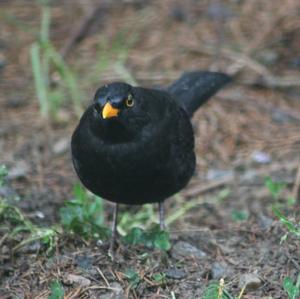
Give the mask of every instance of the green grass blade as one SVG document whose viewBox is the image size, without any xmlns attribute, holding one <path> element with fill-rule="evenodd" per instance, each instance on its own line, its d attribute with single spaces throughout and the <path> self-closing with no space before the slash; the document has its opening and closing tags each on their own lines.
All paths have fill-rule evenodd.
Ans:
<svg viewBox="0 0 300 299">
<path fill-rule="evenodd" d="M 47 118 L 49 113 L 49 109 L 47 95 L 47 85 L 45 81 L 40 59 L 40 46 L 36 43 L 32 45 L 30 53 L 31 55 L 31 60 L 33 75 L 35 83 L 35 88 L 37 97 L 38 97 L 40 108 L 41 113 L 43 117 Z"/>
<path fill-rule="evenodd" d="M 49 36 L 50 26 L 51 12 L 49 7 L 45 6 L 43 6 L 42 11 L 41 32 L 40 30 L 40 42 L 44 45 L 49 43 Z"/>
</svg>

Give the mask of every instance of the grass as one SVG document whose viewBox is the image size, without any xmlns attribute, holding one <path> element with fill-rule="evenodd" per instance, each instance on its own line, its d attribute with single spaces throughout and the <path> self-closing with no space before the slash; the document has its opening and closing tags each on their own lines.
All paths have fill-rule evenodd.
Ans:
<svg viewBox="0 0 300 299">
<path fill-rule="evenodd" d="M 51 118 L 56 119 L 59 109 L 66 103 L 70 100 L 77 115 L 80 116 L 82 112 L 81 101 L 82 96 L 78 87 L 78 83 L 75 74 L 68 66 L 50 41 L 49 36 L 51 17 L 51 9 L 46 5 L 41 5 L 42 15 L 41 20 L 39 40 L 31 45 L 30 53 L 32 69 L 35 85 L 36 94 L 39 102 L 41 116 L 48 119 Z M 54 77 L 56 78 L 54 83 Z"/>
<path fill-rule="evenodd" d="M 58 113 L 62 107 L 68 104 L 72 104 L 71 111 L 75 111 L 76 115 L 80 117 L 82 113 L 82 103 L 86 96 L 79 87 L 79 79 L 78 71 L 72 70 L 67 64 L 56 49 L 51 41 L 49 36 L 51 21 L 51 8 L 47 5 L 48 1 L 41 1 L 41 20 L 39 37 L 37 41 L 32 44 L 30 51 L 31 64 L 35 87 L 36 94 L 39 104 L 41 116 L 45 119 L 59 120 Z M 138 85 L 129 69 L 126 65 L 130 50 L 137 39 L 137 34 L 133 33 L 128 34 L 125 30 L 119 32 L 110 43 L 104 38 L 98 50 L 98 57 L 95 64 L 90 66 L 84 70 L 80 70 L 80 87 L 86 86 L 89 90 L 91 85 L 98 84 L 101 76 L 106 70 L 110 69 L 124 81 L 133 85 Z M 83 75 L 86 70 L 87 75 Z"/>
<path fill-rule="evenodd" d="M 34 224 L 24 216 L 20 209 L 9 203 L 4 198 L 0 198 L 0 221 L 3 222 L 2 227 L 7 233 L 7 238 L 14 240 L 16 236 L 20 234 L 23 238 L 17 245 L 12 248 L 12 253 L 17 251 L 26 245 L 37 241 L 42 243 L 46 249 L 46 253 L 52 253 L 56 245 L 59 232 L 59 228 L 54 226 L 48 228 L 44 227 L 40 227 Z M 9 223 L 13 228 L 12 230 L 10 226 L 5 226 L 5 222 Z M 24 233 L 27 233 L 27 237 L 24 238 Z"/>
<path fill-rule="evenodd" d="M 3 223 L 2 228 L 6 229 L 6 236 L 13 241 L 20 240 L 14 247 L 12 253 L 33 242 L 40 242 L 43 246 L 47 254 L 52 254 L 62 233 L 68 233 L 77 234 L 86 239 L 91 239 L 108 238 L 110 235 L 110 231 L 104 224 L 104 208 L 102 199 L 91 194 L 79 185 L 75 185 L 73 192 L 73 199 L 66 202 L 60 211 L 61 223 L 55 226 L 49 227 L 39 227 L 26 218 L 20 210 L 4 198 L 0 198 L 0 219 Z M 132 245 L 141 245 L 150 248 L 156 248 L 164 251 L 169 250 L 171 246 L 168 233 L 160 230 L 158 225 L 150 226 L 145 230 L 134 226 L 147 217 L 154 218 L 155 214 L 152 207 L 145 207 L 135 214 L 135 219 L 131 219 L 130 214 L 124 213 L 122 226 L 124 227 L 128 224 L 130 228 L 122 239 L 126 243 Z M 224 280 L 222 279 L 218 282 L 211 282 L 205 289 L 202 299 L 242 299 L 245 289 L 243 288 L 237 297 L 232 296 L 226 289 Z M 300 273 L 295 283 L 291 277 L 285 277 L 283 281 L 283 287 L 289 299 L 295 299 L 299 297 L 300 291 Z M 289 234 L 300 237 L 299 224 L 288 219 L 278 208 L 274 207 L 274 213 L 287 229 Z M 124 274 L 129 283 L 130 288 L 136 289 L 144 278 L 139 273 L 132 269 L 128 269 Z M 268 178 L 266 185 L 272 197 L 278 201 L 281 193 L 285 187 L 285 185 L 275 182 Z M 62 284 L 56 280 L 50 284 L 50 295 L 48 298 L 56 299 L 63 298 L 64 294 L 64 290 Z M 167 279 L 165 273 L 161 272 L 155 272 L 147 277 L 154 285 L 165 287 L 167 284 Z M 5 185 L 8 171 L 4 165 L 0 165 L 0 186 Z M 180 215 L 190 209 L 190 204 L 180 211 Z M 245 220 L 243 215 L 237 215 L 237 221 Z M 148 254 L 144 254 L 142 258 L 148 258 Z M 171 298 L 176 298 L 174 292 Z M 228 196 L 228 192 L 221 192 Z M 19 234 L 22 238 L 16 238 Z M 5 228 L 8 222 L 10 225 Z"/>
<path fill-rule="evenodd" d="M 63 287 L 59 281 L 57 280 L 56 280 L 52 282 L 50 286 L 50 292 L 51 292 L 49 297 L 47 298 L 50 299 L 60 299 L 64 298 L 64 291 Z"/>
<path fill-rule="evenodd" d="M 205 290 L 203 295 L 202 299 L 234 299 L 225 288 L 224 281 L 225 280 L 221 279 L 220 282 L 213 282 L 208 285 Z"/>
<path fill-rule="evenodd" d="M 283 283 L 283 287 L 286 292 L 288 296 L 288 299 L 295 299 L 299 298 L 300 292 L 300 275 L 299 273 L 297 280 L 295 284 L 293 282 L 291 278 L 289 277 L 285 277 Z"/>
<path fill-rule="evenodd" d="M 145 247 L 154 248 L 167 251 L 171 248 L 170 239 L 168 232 L 160 230 L 159 225 L 155 225 L 151 230 L 145 231 L 140 228 L 136 227 L 131 230 L 123 239 L 126 243 L 133 245 L 144 245 Z"/>
<path fill-rule="evenodd" d="M 66 201 L 64 206 L 60 210 L 60 214 L 61 222 L 66 231 L 70 231 L 79 235 L 86 239 L 107 239 L 110 235 L 110 231 L 104 224 L 104 219 L 103 200 L 100 198 L 90 193 L 80 185 L 76 184 L 73 189 L 73 194 L 74 198 L 70 201 Z"/>
<path fill-rule="evenodd" d="M 41 242 L 45 247 L 46 253 L 51 254 L 56 246 L 60 234 L 65 233 L 77 234 L 85 239 L 100 239 L 105 240 L 109 238 L 111 234 L 110 229 L 105 226 L 104 207 L 102 199 L 90 193 L 80 185 L 76 184 L 73 189 L 73 199 L 66 201 L 64 205 L 59 211 L 60 217 L 60 223 L 51 227 L 41 227 L 34 224 L 23 214 L 21 210 L 4 198 L 0 198 L 0 220 L 8 223 L 14 228 L 7 227 L 8 237 L 14 239 L 19 233 L 23 239 L 12 249 L 14 253 L 26 245 L 35 242 Z M 145 230 L 134 226 L 140 220 L 144 219 L 149 215 L 144 211 L 138 213 L 135 219 L 129 221 L 130 218 L 126 212 L 124 215 L 122 225 L 130 227 L 122 239 L 125 243 L 133 245 L 142 245 L 151 248 L 156 248 L 162 250 L 169 250 L 171 246 L 168 233 L 160 230 L 159 226 L 155 225 Z M 0 165 L 0 186 L 4 185 L 7 172 L 6 166 Z M 154 215 L 153 210 L 148 211 Z M 26 232 L 26 237 L 23 236 Z"/>
<path fill-rule="evenodd" d="M 11 203 L 8 202 L 6 198 L 0 197 L 0 220 L 3 224 L 2 223 L 2 228 L 6 233 L 7 238 L 14 240 L 17 235 L 26 233 L 27 237 L 22 239 L 19 243 L 12 248 L 12 252 L 15 252 L 26 245 L 32 243 L 36 241 L 40 242 L 44 245 L 46 249 L 46 253 L 52 252 L 56 245 L 59 231 L 58 227 L 52 227 L 48 228 L 44 227 L 40 227 L 34 224 L 24 216 L 20 209 L 16 207 Z M 0 169 L 0 186 L 3 186 L 6 182 L 7 170 L 5 166 L 1 164 Z M 11 224 L 7 226 L 5 223 Z"/>
<path fill-rule="evenodd" d="M 296 200 L 292 198 L 291 197 L 286 200 L 284 204 L 283 204 L 279 202 L 279 198 L 283 191 L 286 187 L 286 184 L 272 180 L 269 176 L 265 180 L 265 185 L 272 197 L 274 202 L 273 205 L 273 212 L 274 214 L 284 226 L 287 230 L 287 231 L 281 238 L 281 242 L 282 242 L 286 241 L 289 235 L 292 235 L 297 238 L 300 239 L 300 222 L 299 222 L 284 215 L 284 214 L 281 210 L 281 209 L 285 209 L 290 206 L 292 206 L 295 204 Z"/>
<path fill-rule="evenodd" d="M 281 243 L 287 241 L 290 234 L 300 240 L 300 223 L 293 219 L 291 219 L 284 215 L 281 209 L 293 206 L 296 202 L 296 200 L 292 198 L 288 198 L 284 204 L 279 204 L 279 198 L 283 191 L 286 187 L 286 184 L 272 180 L 269 176 L 265 180 L 265 186 L 269 191 L 272 197 L 274 202 L 273 207 L 273 212 L 279 221 L 283 224 L 287 231 L 281 238 Z M 299 298 L 300 292 L 300 273 L 295 284 L 290 277 L 285 277 L 283 281 L 283 288 L 286 292 L 288 296 L 288 299 L 294 299 Z"/>
</svg>

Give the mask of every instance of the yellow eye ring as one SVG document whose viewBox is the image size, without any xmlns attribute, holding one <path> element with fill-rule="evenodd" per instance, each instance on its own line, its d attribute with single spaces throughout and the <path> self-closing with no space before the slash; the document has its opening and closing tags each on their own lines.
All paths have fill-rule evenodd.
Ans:
<svg viewBox="0 0 300 299">
<path fill-rule="evenodd" d="M 129 107 L 133 107 L 134 105 L 134 101 L 132 97 L 132 95 L 129 95 L 127 99 L 125 101 L 126 106 Z"/>
</svg>

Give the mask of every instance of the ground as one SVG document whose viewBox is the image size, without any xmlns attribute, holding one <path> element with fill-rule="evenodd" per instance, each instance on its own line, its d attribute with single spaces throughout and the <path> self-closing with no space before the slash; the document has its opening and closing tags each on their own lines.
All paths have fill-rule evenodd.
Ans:
<svg viewBox="0 0 300 299">
<path fill-rule="evenodd" d="M 51 1 L 51 22 L 50 39 L 55 49 L 60 49 L 76 78 L 81 94 L 82 107 L 86 106 L 92 97 L 96 87 L 115 80 L 125 80 L 147 86 L 160 86 L 168 84 L 186 70 L 196 69 L 217 70 L 232 74 L 234 82 L 219 93 L 193 117 L 196 142 L 197 168 L 195 175 L 187 188 L 166 203 L 166 213 L 169 218 L 189 202 L 194 205 L 168 226 L 172 247 L 168 252 L 120 243 L 113 263 L 107 256 L 107 242 L 85 240 L 79 236 L 60 233 L 53 253 L 49 254 L 38 241 L 13 250 L 25 236 L 20 233 L 14 238 L 7 237 L 14 224 L 4 222 L 0 227 L 0 298 L 49 298 L 52 283 L 57 280 L 63 286 L 66 298 L 202 298 L 207 286 L 215 280 L 219 285 L 224 280 L 226 290 L 233 296 L 241 298 L 288 298 L 282 283 L 287 276 L 295 282 L 300 271 L 300 241 L 291 234 L 284 243 L 281 239 L 287 231 L 273 214 L 274 201 L 281 206 L 285 214 L 299 219 L 299 203 L 287 204 L 287 197 L 298 197 L 299 182 L 296 178 L 300 162 L 299 152 L 300 136 L 299 128 L 300 116 L 299 88 L 300 84 L 299 27 L 300 4 L 295 0 L 287 1 L 284 6 L 277 0 L 271 2 L 253 1 L 129 1 L 94 3 L 90 1 Z M 54 118 L 42 117 L 36 95 L 29 54 L 31 45 L 38 40 L 42 6 L 37 2 L 3 0 L 0 4 L 0 104 L 0 162 L 8 167 L 8 177 L 5 187 L 0 188 L 0 196 L 9 198 L 29 220 L 42 227 L 49 227 L 59 222 L 59 209 L 72 195 L 71 190 L 78 179 L 73 171 L 69 149 L 70 137 L 78 121 L 78 112 L 73 101 L 62 102 Z M 285 182 L 286 188 L 275 200 L 263 182 L 268 175 L 276 182 Z M 67 83 L 52 65 L 50 87 L 55 90 Z M 92 22 L 81 35 L 80 42 L 71 42 L 79 27 L 84 28 L 89 17 Z M 110 222 L 112 209 L 110 203 L 105 203 L 106 223 Z M 98 13 L 91 18 L 93 10 Z M 160 280 L 155 274 L 163 275 Z"/>
</svg>

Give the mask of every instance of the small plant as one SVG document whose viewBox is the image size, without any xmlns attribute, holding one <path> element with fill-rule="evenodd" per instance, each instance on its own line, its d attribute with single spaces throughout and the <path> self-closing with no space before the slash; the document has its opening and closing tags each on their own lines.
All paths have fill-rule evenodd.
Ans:
<svg viewBox="0 0 300 299">
<path fill-rule="evenodd" d="M 279 205 L 277 201 L 280 194 L 286 187 L 286 184 L 279 182 L 275 182 L 269 177 L 268 176 L 265 180 L 265 185 L 272 195 L 273 199 L 276 201 L 275 204 L 273 208 L 273 212 L 283 225 L 287 228 L 288 232 L 281 237 L 281 242 L 283 242 L 287 240 L 289 234 L 291 234 L 299 238 L 300 238 L 300 224 L 293 220 L 288 219 L 281 211 L 279 208 Z M 295 202 L 295 200 L 291 198 L 288 198 L 286 206 L 292 206 Z"/>
<path fill-rule="evenodd" d="M 241 222 L 247 220 L 249 216 L 248 212 L 243 210 L 236 210 L 234 209 L 231 213 L 231 217 L 234 222 Z"/>
<path fill-rule="evenodd" d="M 47 248 L 46 252 L 48 253 L 52 252 L 56 245 L 57 241 L 57 237 L 59 229 L 55 227 L 46 228 L 37 226 L 24 216 L 20 209 L 15 206 L 7 201 L 7 199 L 0 197 L 0 223 L 5 221 L 14 227 L 12 229 L 9 225 L 6 229 L 4 225 L 3 227 L 9 232 L 8 234 L 8 238 L 14 239 L 17 234 L 24 233 L 29 233 L 27 237 L 23 238 L 13 249 L 13 253 L 14 252 L 26 245 L 35 241 L 39 241 Z M 6 167 L 2 164 L 0 167 L 0 186 L 4 184 L 7 173 Z"/>
<path fill-rule="evenodd" d="M 136 245 L 143 245 L 150 248 L 156 248 L 161 250 L 165 250 L 165 251 L 170 249 L 171 245 L 170 246 L 169 234 L 165 231 L 160 230 L 159 225 L 155 225 L 151 230 L 145 231 L 143 229 L 136 227 L 131 230 L 124 238 L 124 241 L 129 244 Z"/>
<path fill-rule="evenodd" d="M 224 281 L 222 278 L 219 283 L 215 282 L 210 283 L 206 288 L 203 295 L 202 299 L 234 299 L 234 297 L 230 295 L 230 294 L 225 288 Z"/>
<path fill-rule="evenodd" d="M 130 288 L 134 288 L 134 289 L 138 287 L 138 286 L 141 281 L 141 279 L 138 273 L 132 269 L 128 269 L 125 273 L 125 275 L 127 279 L 130 284 Z"/>
<path fill-rule="evenodd" d="M 57 280 L 56 280 L 51 283 L 50 288 L 51 293 L 48 298 L 49 299 L 60 299 L 64 298 L 64 291 L 63 287 L 59 281 Z"/>
<path fill-rule="evenodd" d="M 125 236 L 128 233 L 135 227 L 139 226 L 142 224 L 144 229 L 146 229 L 150 228 L 152 224 L 156 219 L 156 214 L 154 210 L 153 205 L 149 204 L 145 204 L 147 205 L 144 205 L 135 213 L 129 211 L 125 211 L 121 216 L 120 220 L 118 224 L 118 231 L 121 235 Z"/>
<path fill-rule="evenodd" d="M 4 185 L 6 176 L 8 175 L 8 172 L 6 166 L 2 164 L 1 166 L 0 164 L 0 187 Z"/>
<path fill-rule="evenodd" d="M 166 274 L 164 273 L 154 273 L 151 277 L 151 278 L 156 284 L 161 286 L 165 286 L 167 282 L 166 278 Z"/>
<path fill-rule="evenodd" d="M 280 221 L 287 229 L 288 231 L 285 235 L 281 237 L 281 242 L 287 241 L 285 240 L 287 239 L 289 233 L 299 238 L 300 238 L 300 223 L 298 223 L 295 221 L 290 220 L 285 216 L 284 216 L 280 210 L 274 207 L 273 210 L 273 211 L 276 216 Z"/>
<path fill-rule="evenodd" d="M 296 284 L 295 285 L 290 277 L 285 277 L 283 283 L 283 287 L 285 291 L 286 291 L 288 295 L 288 299 L 295 299 L 299 298 L 300 292 L 300 275 L 299 273 Z"/>
<path fill-rule="evenodd" d="M 60 209 L 60 215 L 61 221 L 64 227 L 68 230 L 78 234 L 82 236 L 87 239 L 90 238 L 107 238 L 110 234 L 110 230 L 103 225 L 104 221 L 103 206 L 103 200 L 100 198 L 87 192 L 81 185 L 77 184 L 73 188 L 74 199 L 66 202 L 64 207 Z"/>
<path fill-rule="evenodd" d="M 285 187 L 286 189 L 286 184 L 281 182 L 276 182 L 270 177 L 266 177 L 265 180 L 265 185 L 271 194 L 273 198 L 273 199 L 277 201 L 280 194 L 284 189 Z"/>
</svg>

